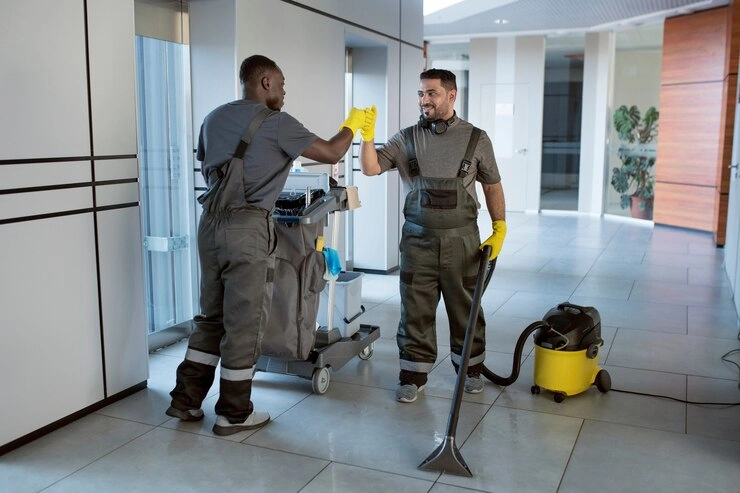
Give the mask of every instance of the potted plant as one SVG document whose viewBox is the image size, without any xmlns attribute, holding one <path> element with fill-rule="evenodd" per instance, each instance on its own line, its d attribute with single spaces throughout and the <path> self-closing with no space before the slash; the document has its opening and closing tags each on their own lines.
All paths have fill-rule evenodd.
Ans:
<svg viewBox="0 0 740 493">
<path fill-rule="evenodd" d="M 622 105 L 615 112 L 613 116 L 614 127 L 623 143 L 619 148 L 618 153 L 622 165 L 612 169 L 611 184 L 616 191 L 621 194 L 620 206 L 624 209 L 631 207 L 632 216 L 644 219 L 651 219 L 654 194 L 655 177 L 652 171 L 656 160 L 656 145 L 655 140 L 657 136 L 659 112 L 651 105 L 643 116 L 635 105 L 629 107 Z"/>
</svg>

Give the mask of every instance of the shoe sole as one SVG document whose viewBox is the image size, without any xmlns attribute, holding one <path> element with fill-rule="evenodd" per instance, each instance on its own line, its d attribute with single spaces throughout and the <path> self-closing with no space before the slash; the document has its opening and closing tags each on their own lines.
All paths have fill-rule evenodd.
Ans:
<svg viewBox="0 0 740 493">
<path fill-rule="evenodd" d="M 242 425 L 224 426 L 214 425 L 212 430 L 215 435 L 222 436 L 227 436 L 235 434 L 240 432 L 258 429 L 263 427 L 270 422 L 270 418 L 269 418 L 263 422 L 251 425 Z"/>
<path fill-rule="evenodd" d="M 483 391 L 482 387 L 481 389 L 475 389 L 467 390 L 469 389 L 464 389 L 465 393 L 472 394 L 478 394 L 483 392 Z"/>
<path fill-rule="evenodd" d="M 192 422 L 203 420 L 204 414 L 201 413 L 199 416 L 190 414 L 190 413 L 171 407 L 169 407 L 165 412 L 166 415 L 172 417 L 180 419 L 181 421 Z"/>
</svg>

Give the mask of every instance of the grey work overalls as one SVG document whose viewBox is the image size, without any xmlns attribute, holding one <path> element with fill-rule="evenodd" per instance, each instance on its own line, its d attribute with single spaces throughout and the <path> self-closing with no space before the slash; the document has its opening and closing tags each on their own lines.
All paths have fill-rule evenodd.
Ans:
<svg viewBox="0 0 740 493">
<path fill-rule="evenodd" d="M 220 363 L 220 393 L 215 408 L 216 414 L 227 418 L 231 422 L 242 422 L 252 413 L 251 390 L 254 367 L 260 355 L 260 346 L 267 323 L 272 298 L 276 240 L 272 212 L 248 205 L 244 196 L 243 167 L 243 156 L 254 132 L 269 111 L 264 110 L 250 124 L 232 160 L 226 165 L 224 174 L 220 168 L 209 173 L 209 191 L 199 198 L 203 209 L 198 228 L 198 250 L 201 270 L 200 299 L 201 313 L 193 318 L 195 329 L 189 339 L 185 358 L 177 370 L 177 383 L 171 394 L 173 407 L 183 410 L 199 408 L 214 380 L 216 367 Z"/>
<path fill-rule="evenodd" d="M 479 263 L 480 238 L 477 223 L 477 203 L 463 186 L 463 177 L 467 172 L 479 131 L 475 129 L 457 178 L 433 178 L 423 176 L 422 170 L 416 161 L 413 133 L 409 128 L 404 130 L 412 187 L 405 200 L 404 211 L 405 220 L 400 244 L 401 264 L 400 282 L 401 316 L 397 333 L 400 361 L 400 383 L 413 383 L 419 386 L 424 385 L 437 357 L 436 322 L 436 310 L 442 294 L 450 324 L 450 342 L 453 365 L 459 366 Z M 481 310 L 478 319 L 468 367 L 473 371 L 483 363 L 485 352 L 485 321 Z"/>
</svg>

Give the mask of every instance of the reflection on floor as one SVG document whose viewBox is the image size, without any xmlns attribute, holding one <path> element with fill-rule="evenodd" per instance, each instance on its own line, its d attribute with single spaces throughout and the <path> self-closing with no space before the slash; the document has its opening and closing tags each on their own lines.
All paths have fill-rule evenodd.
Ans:
<svg viewBox="0 0 740 493">
<path fill-rule="evenodd" d="M 563 211 L 578 211 L 578 187 L 561 189 L 542 188 L 540 199 L 540 210 Z"/>
<path fill-rule="evenodd" d="M 211 433 L 218 388 L 213 389 L 203 406 L 206 416 L 201 423 L 183 423 L 164 415 L 176 368 L 184 354 L 184 341 L 151 354 L 148 388 L 1 457 L 0 482 L 7 492 L 286 492 L 560 492 L 740 492 L 740 407 L 688 403 L 682 402 L 739 402 L 738 368 L 720 358 L 739 346 L 737 316 L 723 265 L 723 250 L 715 247 L 711 235 L 625 220 L 550 214 L 508 214 L 508 237 L 482 304 L 487 321 L 487 366 L 500 375 L 510 374 L 515 341 L 524 328 L 563 300 L 599 309 L 605 343 L 598 363 L 611 374 L 614 389 L 667 396 L 673 399 L 617 392 L 600 393 L 595 386 L 558 404 L 547 392 L 532 396 L 533 343 L 527 342 L 519 380 L 505 389 L 488 382 L 482 394 L 464 396 L 456 432 L 457 445 L 474 476 L 468 477 L 419 470 L 418 466 L 438 445 L 445 434 L 455 377 L 448 357 L 448 331 L 445 310 L 440 306 L 437 323 L 440 357 L 425 390 L 414 404 L 402 404 L 393 400 L 399 362 L 394 337 L 399 315 L 398 277 L 365 274 L 362 279 L 363 324 L 379 325 L 382 333 L 369 360 L 354 358 L 333 374 L 325 395 L 312 394 L 311 381 L 288 375 L 257 373 L 253 397 L 256 408 L 270 412 L 274 421 L 263 429 L 221 438 Z"/>
</svg>

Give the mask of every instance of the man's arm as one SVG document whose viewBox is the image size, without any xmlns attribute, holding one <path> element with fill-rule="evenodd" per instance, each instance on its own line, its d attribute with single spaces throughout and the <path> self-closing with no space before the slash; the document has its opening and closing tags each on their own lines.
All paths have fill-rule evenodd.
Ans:
<svg viewBox="0 0 740 493">
<path fill-rule="evenodd" d="M 327 164 L 334 164 L 340 161 L 347 152 L 353 140 L 354 133 L 351 128 L 343 127 L 338 133 L 329 140 L 318 138 L 302 153 L 303 156 L 314 161 Z"/>
<path fill-rule="evenodd" d="M 357 131 L 365 124 L 366 120 L 365 110 L 356 108 L 352 108 L 349 115 L 340 128 L 337 134 L 327 141 L 318 137 L 301 155 L 317 162 L 328 164 L 334 164 L 340 161 L 347 152 L 352 142 Z"/>
<path fill-rule="evenodd" d="M 493 184 L 482 184 L 484 194 L 486 203 L 492 222 L 492 235 L 480 245 L 481 250 L 485 246 L 491 246 L 491 251 L 489 257 L 491 261 L 498 256 L 502 248 L 507 229 L 505 219 L 505 202 L 503 188 L 501 182 Z"/>
<path fill-rule="evenodd" d="M 492 221 L 505 220 L 505 199 L 503 189 L 501 182 L 493 184 L 482 184 L 482 187 L 487 207 Z"/>
<path fill-rule="evenodd" d="M 366 141 L 363 140 L 361 144 L 359 158 L 361 171 L 367 176 L 374 176 L 380 174 L 381 170 L 377 154 L 375 147 L 374 140 Z"/>
</svg>

